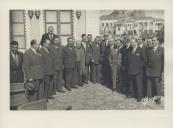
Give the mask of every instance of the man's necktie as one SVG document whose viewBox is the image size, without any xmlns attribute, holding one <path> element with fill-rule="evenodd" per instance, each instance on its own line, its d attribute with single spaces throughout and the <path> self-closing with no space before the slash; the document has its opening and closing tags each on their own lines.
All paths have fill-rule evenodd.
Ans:
<svg viewBox="0 0 173 128">
<path fill-rule="evenodd" d="M 17 67 L 18 65 L 18 57 L 16 53 L 15 55 L 15 60 Z"/>
</svg>

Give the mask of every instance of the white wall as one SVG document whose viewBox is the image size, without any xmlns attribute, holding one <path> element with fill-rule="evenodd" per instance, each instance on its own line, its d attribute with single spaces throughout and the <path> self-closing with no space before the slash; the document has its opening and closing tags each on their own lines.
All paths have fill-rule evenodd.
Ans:
<svg viewBox="0 0 173 128">
<path fill-rule="evenodd" d="M 86 34 L 92 34 L 94 39 L 95 36 L 99 36 L 99 15 L 100 11 L 94 10 L 95 11 L 90 10 L 89 12 L 87 9 L 86 14 Z"/>
</svg>

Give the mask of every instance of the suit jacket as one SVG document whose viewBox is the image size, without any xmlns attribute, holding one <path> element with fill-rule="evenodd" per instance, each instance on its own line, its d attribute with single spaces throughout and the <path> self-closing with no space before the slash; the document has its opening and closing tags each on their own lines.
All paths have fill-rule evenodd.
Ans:
<svg viewBox="0 0 173 128">
<path fill-rule="evenodd" d="M 83 48 L 75 48 L 76 56 L 77 61 L 80 62 L 80 70 L 83 72 L 85 72 L 85 53 Z"/>
<path fill-rule="evenodd" d="M 127 70 L 128 74 L 133 75 L 135 75 L 141 72 L 142 72 L 144 65 L 146 62 L 146 55 L 144 50 L 143 50 L 139 47 L 138 46 L 133 54 L 132 51 L 133 53 L 133 49 L 129 50 L 127 54 L 127 62 L 126 60 L 127 66 Z"/>
<path fill-rule="evenodd" d="M 17 53 L 18 57 L 18 64 L 16 64 L 16 63 L 13 56 L 12 55 L 11 51 L 10 53 L 10 82 L 13 83 L 23 83 L 24 81 L 24 76 L 22 68 L 23 58 L 23 53 L 19 52 Z"/>
<path fill-rule="evenodd" d="M 69 48 L 71 47 L 67 45 L 67 47 L 66 45 L 63 49 L 63 60 L 64 68 L 75 68 L 76 64 L 76 58 L 75 47 Z"/>
<path fill-rule="evenodd" d="M 81 46 L 84 50 L 85 52 L 85 63 L 88 64 L 90 63 L 91 57 L 91 45 L 86 42 L 86 50 L 83 45 L 82 43 Z"/>
<path fill-rule="evenodd" d="M 24 53 L 23 62 L 24 71 L 26 79 L 31 79 L 29 78 L 36 79 L 42 79 L 44 74 L 43 67 L 43 60 L 41 54 L 37 55 L 31 48 L 29 49 Z"/>
<path fill-rule="evenodd" d="M 43 61 L 44 73 L 46 75 L 50 75 L 54 74 L 55 70 L 53 60 L 54 60 L 52 55 L 51 54 L 49 50 L 49 54 L 43 47 L 39 50 L 39 52 L 42 56 Z"/>
<path fill-rule="evenodd" d="M 161 77 L 161 75 L 164 69 L 164 48 L 163 48 L 159 46 L 158 47 L 155 52 L 154 52 L 152 48 L 148 48 L 146 52 L 147 52 L 147 61 L 146 72 L 147 76 L 157 77 Z"/>
<path fill-rule="evenodd" d="M 41 41 L 42 43 L 45 39 L 49 39 L 52 44 L 55 43 L 52 41 L 54 41 L 56 34 L 53 34 L 53 38 L 51 40 L 49 34 L 50 33 L 46 33 L 42 35 Z"/>
<path fill-rule="evenodd" d="M 112 66 L 117 66 L 115 67 L 119 68 L 121 64 L 121 55 L 119 51 L 119 49 L 117 49 L 117 52 L 115 48 L 111 47 L 110 55 L 109 60 L 111 65 L 112 63 Z"/>
<path fill-rule="evenodd" d="M 94 42 L 91 46 L 91 58 L 94 62 L 92 63 L 96 64 L 100 64 L 101 62 L 101 58 L 100 49 L 100 45 L 95 43 Z"/>
<path fill-rule="evenodd" d="M 105 52 L 107 46 L 106 45 L 107 40 L 103 40 L 102 42 L 101 40 L 100 46 L 100 50 L 102 58 L 104 58 Z"/>
<path fill-rule="evenodd" d="M 51 47 L 50 50 L 51 48 L 50 52 L 53 58 L 53 62 L 55 67 L 55 70 L 63 70 L 64 69 L 63 60 L 63 46 L 59 46 L 57 49 L 53 43 Z"/>
<path fill-rule="evenodd" d="M 123 46 L 120 50 L 121 56 L 121 66 L 125 66 L 123 67 L 127 68 L 126 57 L 127 59 L 127 53 L 131 50 L 131 46 L 130 45 L 127 49 L 127 45 Z"/>
</svg>

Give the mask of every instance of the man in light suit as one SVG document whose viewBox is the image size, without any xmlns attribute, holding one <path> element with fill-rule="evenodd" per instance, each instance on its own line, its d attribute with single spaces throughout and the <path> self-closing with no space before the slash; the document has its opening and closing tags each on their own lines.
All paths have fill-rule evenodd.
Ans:
<svg viewBox="0 0 173 128">
<path fill-rule="evenodd" d="M 56 34 L 54 34 L 54 30 L 53 26 L 49 26 L 48 29 L 48 33 L 43 34 L 41 41 L 42 43 L 45 39 L 49 39 L 52 45 L 54 42 L 54 40 L 56 36 Z"/>
<path fill-rule="evenodd" d="M 50 52 L 50 40 L 46 39 L 42 42 L 41 46 L 42 44 L 42 48 L 39 51 L 40 54 L 42 55 L 44 71 L 44 79 L 45 93 L 44 93 L 47 100 L 48 102 L 48 99 L 52 99 L 53 98 L 52 95 L 53 86 L 54 82 L 54 78 L 53 80 L 55 72 L 54 67 L 53 58 Z"/>
<path fill-rule="evenodd" d="M 18 49 L 18 42 L 16 41 L 12 41 L 10 45 L 11 45 L 10 56 L 10 83 L 23 83 L 24 81 L 24 76 L 22 68 L 23 58 L 23 53 L 19 52 Z"/>
<path fill-rule="evenodd" d="M 84 48 L 85 54 L 85 61 L 86 73 L 86 77 L 84 81 L 87 85 L 88 84 L 89 76 L 90 73 L 88 72 L 90 72 L 89 69 L 90 62 L 91 58 L 91 50 L 90 52 L 91 48 L 90 44 L 88 44 L 87 39 L 87 38 L 86 34 L 82 34 L 81 38 L 82 36 L 82 40 L 81 43 L 83 50 Z"/>
<path fill-rule="evenodd" d="M 121 39 L 117 39 L 115 42 L 112 38 L 110 41 L 111 45 L 111 49 L 109 59 L 110 63 L 109 61 L 111 68 L 111 72 L 112 84 L 112 88 L 110 88 L 114 91 L 117 90 L 118 92 L 119 88 L 118 85 L 118 81 L 119 77 L 118 79 L 119 73 L 121 62 L 121 55 L 119 50 L 120 40 Z"/>
<path fill-rule="evenodd" d="M 129 78 L 129 82 L 130 90 L 129 94 L 134 97 L 137 98 L 137 102 L 140 102 L 142 100 L 143 92 L 142 74 L 142 73 L 144 65 L 146 62 L 146 56 L 144 51 L 139 47 L 137 43 L 137 39 L 136 38 L 132 38 L 131 40 L 131 44 L 132 48 L 130 51 L 128 51 L 126 60 L 128 76 Z"/>
<path fill-rule="evenodd" d="M 157 37 L 153 37 L 152 42 L 153 48 L 149 48 L 147 51 L 147 65 L 146 69 L 147 81 L 147 96 L 150 98 L 155 96 L 156 97 L 155 101 L 157 104 L 161 104 L 161 83 L 160 83 L 162 79 L 164 68 L 164 50 L 163 48 L 159 46 L 159 39 Z"/>
<path fill-rule="evenodd" d="M 44 83 L 43 78 L 44 74 L 43 65 L 43 60 L 41 54 L 38 53 L 39 46 L 39 42 L 38 44 L 37 40 L 33 39 L 31 42 L 31 48 L 28 49 L 24 54 L 23 59 L 23 63 L 24 71 L 27 83 L 28 82 L 33 82 L 31 83 L 35 86 L 34 91 L 30 92 L 28 92 L 28 99 L 29 101 L 41 99 L 44 99 Z"/>
</svg>

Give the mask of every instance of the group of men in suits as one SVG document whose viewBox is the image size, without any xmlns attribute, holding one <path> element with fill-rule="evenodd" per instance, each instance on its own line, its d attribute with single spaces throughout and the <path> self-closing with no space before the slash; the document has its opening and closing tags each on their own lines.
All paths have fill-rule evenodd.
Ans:
<svg viewBox="0 0 173 128">
<path fill-rule="evenodd" d="M 122 73 L 122 77 L 124 81 L 128 81 L 124 84 L 128 86 L 126 86 L 126 91 L 127 97 L 134 97 L 138 100 L 136 101 L 139 102 L 145 97 L 148 99 L 152 98 L 156 103 L 160 104 L 161 102 L 161 81 L 163 78 L 164 58 L 164 51 L 163 47 L 160 47 L 159 38 L 155 37 L 150 37 L 146 39 L 139 37 L 140 38 L 132 37 L 131 38 L 127 40 L 121 50 L 122 58 L 121 69 Z"/>
<path fill-rule="evenodd" d="M 18 51 L 18 44 L 15 40 L 11 42 L 10 60 L 10 82 L 24 82 L 24 75 L 26 85 L 34 85 L 27 88 L 27 97 L 29 101 L 41 99 L 53 99 L 52 95 L 56 94 L 58 92 L 65 93 L 64 87 L 67 91 L 71 91 L 72 88 L 79 88 L 79 87 L 89 83 L 90 80 L 93 84 L 100 83 L 114 90 L 125 92 L 128 98 L 133 97 L 137 98 L 137 102 L 139 102 L 145 97 L 151 98 L 156 96 L 155 100 L 159 105 L 161 102 L 161 84 L 160 84 L 163 73 L 164 61 L 164 52 L 163 48 L 159 46 L 159 39 L 156 37 L 146 39 L 144 44 L 144 39 L 140 37 L 139 38 L 133 37 L 126 37 L 122 40 L 119 38 L 114 39 L 105 34 L 103 38 L 96 36 L 93 41 L 91 33 L 87 35 L 85 34 L 81 35 L 81 40 L 75 42 L 74 38 L 70 37 L 67 40 L 67 46 L 62 46 L 60 37 L 53 33 L 53 27 L 50 26 L 48 29 L 48 33 L 46 33 L 42 36 L 41 43 L 41 49 L 38 41 L 34 39 L 30 42 L 31 46 L 24 54 Z"/>
</svg>

